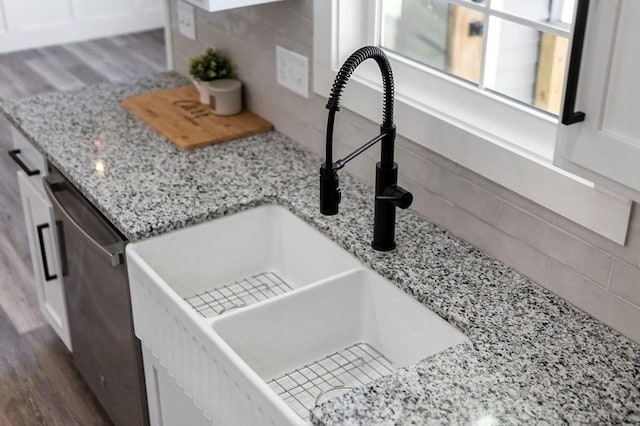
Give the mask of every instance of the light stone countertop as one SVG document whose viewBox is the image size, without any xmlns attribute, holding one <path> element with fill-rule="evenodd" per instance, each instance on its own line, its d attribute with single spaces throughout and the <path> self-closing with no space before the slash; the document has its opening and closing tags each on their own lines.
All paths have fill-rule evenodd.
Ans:
<svg viewBox="0 0 640 426">
<path fill-rule="evenodd" d="M 341 176 L 343 194 L 340 214 L 331 218 L 320 215 L 318 205 L 318 167 L 323 160 L 276 131 L 184 153 L 119 105 L 123 97 L 189 83 L 175 74 L 164 74 L 125 84 L 105 84 L 78 91 L 53 93 L 0 104 L 0 108 L 11 122 L 132 242 L 266 203 L 277 203 L 286 207 L 461 330 L 470 338 L 471 344 L 460 345 L 322 404 L 311 413 L 315 424 L 497 424 L 512 423 L 559 424 L 640 424 L 640 347 L 508 267 L 410 211 L 398 211 L 396 251 L 382 254 L 370 249 L 373 219 L 373 195 L 371 189 L 343 172 Z M 105 163 L 105 173 L 95 171 L 96 160 Z"/>
</svg>

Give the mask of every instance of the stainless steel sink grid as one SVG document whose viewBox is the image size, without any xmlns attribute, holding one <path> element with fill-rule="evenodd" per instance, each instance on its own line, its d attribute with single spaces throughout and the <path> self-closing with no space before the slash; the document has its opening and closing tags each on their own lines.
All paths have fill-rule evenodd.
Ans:
<svg viewBox="0 0 640 426">
<path fill-rule="evenodd" d="M 194 295 L 185 299 L 196 311 L 206 318 L 220 315 L 230 310 L 250 305 L 290 291 L 292 288 L 273 272 L 265 272 L 235 282 L 218 288 Z"/>
<path fill-rule="evenodd" d="M 309 411 L 322 401 L 324 396 L 334 397 L 357 386 L 364 385 L 393 372 L 394 368 L 388 360 L 374 348 L 365 343 L 358 343 L 339 351 L 335 352 L 315 362 L 293 370 L 269 381 L 268 385 L 303 419 L 308 419 L 310 415 Z"/>
</svg>

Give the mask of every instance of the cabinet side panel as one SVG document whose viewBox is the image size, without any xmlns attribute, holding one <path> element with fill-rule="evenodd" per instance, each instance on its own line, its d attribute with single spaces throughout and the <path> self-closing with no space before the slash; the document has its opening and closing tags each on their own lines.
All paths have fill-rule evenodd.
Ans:
<svg viewBox="0 0 640 426">
<path fill-rule="evenodd" d="M 638 71 L 640 67 L 640 55 L 636 54 L 637 42 L 640 38 L 640 29 L 637 24 L 640 20 L 640 2 L 634 1 L 625 1 L 621 6 L 620 21 L 616 33 L 614 53 L 611 69 L 609 76 L 605 107 L 602 126 L 602 130 L 626 141 L 635 146 L 640 147 L 640 122 L 637 118 L 640 110 L 640 79 L 638 79 Z"/>
</svg>

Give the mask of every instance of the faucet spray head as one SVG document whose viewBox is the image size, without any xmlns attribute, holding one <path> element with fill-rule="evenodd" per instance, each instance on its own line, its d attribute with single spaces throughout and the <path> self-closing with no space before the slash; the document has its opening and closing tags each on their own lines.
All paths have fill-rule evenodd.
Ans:
<svg viewBox="0 0 640 426">
<path fill-rule="evenodd" d="M 338 212 L 338 208 L 341 198 L 341 192 L 339 186 L 339 179 L 337 171 L 333 166 L 327 168 L 326 163 L 323 163 L 320 168 L 320 210 L 323 215 L 336 215 Z"/>
</svg>

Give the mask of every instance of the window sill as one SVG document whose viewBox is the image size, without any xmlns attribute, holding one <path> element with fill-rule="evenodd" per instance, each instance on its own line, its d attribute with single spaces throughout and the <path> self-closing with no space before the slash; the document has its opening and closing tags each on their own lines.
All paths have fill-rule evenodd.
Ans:
<svg viewBox="0 0 640 426">
<path fill-rule="evenodd" d="M 483 98 L 470 96 L 466 93 L 474 90 L 453 79 L 437 75 L 432 86 L 426 84 L 402 86 L 402 82 L 415 81 L 412 76 L 396 71 L 396 123 L 399 134 L 507 188 L 621 245 L 625 244 L 631 208 L 630 200 L 594 187 L 592 183 L 553 166 L 552 160 L 556 134 L 557 121 L 541 113 L 523 113 L 522 109 L 485 94 Z M 314 92 L 327 97 L 338 67 L 338 43 L 327 32 L 327 28 L 333 26 L 332 34 L 336 34 L 337 20 L 332 17 L 330 2 L 314 2 Z M 374 122 L 380 122 L 382 107 L 379 72 L 372 61 L 367 61 L 357 70 L 344 93 L 342 105 Z M 410 98 L 421 90 L 429 93 L 428 104 Z M 341 60 L 345 51 L 355 50 L 340 42 Z M 364 41 L 355 37 L 349 44 L 362 45 Z M 399 59 L 390 54 L 392 62 Z"/>
</svg>

